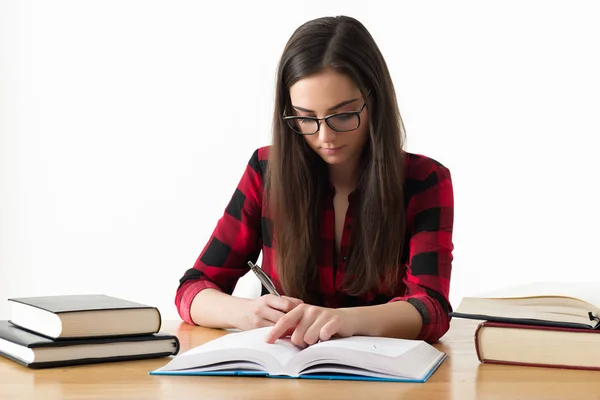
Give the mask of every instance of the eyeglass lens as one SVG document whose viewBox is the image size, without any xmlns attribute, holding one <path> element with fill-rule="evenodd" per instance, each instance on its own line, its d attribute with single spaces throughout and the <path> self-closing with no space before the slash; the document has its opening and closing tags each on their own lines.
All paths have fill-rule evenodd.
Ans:
<svg viewBox="0 0 600 400">
<path fill-rule="evenodd" d="M 349 113 L 347 114 L 340 114 L 331 116 L 325 120 L 329 127 L 336 131 L 344 132 L 345 131 L 350 131 L 358 128 L 359 124 L 359 117 L 353 113 Z M 312 134 L 317 132 L 319 128 L 316 120 L 307 118 L 297 118 L 288 120 L 289 127 L 297 132 L 304 134 Z"/>
</svg>

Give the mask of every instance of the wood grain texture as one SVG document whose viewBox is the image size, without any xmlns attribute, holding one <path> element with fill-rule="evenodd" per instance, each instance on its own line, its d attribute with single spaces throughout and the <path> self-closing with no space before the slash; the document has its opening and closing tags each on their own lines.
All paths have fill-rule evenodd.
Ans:
<svg viewBox="0 0 600 400">
<path fill-rule="evenodd" d="M 168 358 L 35 370 L 31 370 L 4 358 L 0 358 L 0 399 L 149 399 L 197 399 L 201 398 L 288 399 L 324 398 L 365 399 L 398 399 L 407 398 L 430 399 L 517 399 L 524 398 L 547 399 L 600 399 L 600 372 L 485 364 L 481 364 L 476 357 L 473 337 L 478 321 L 453 319 L 450 331 L 434 346 L 447 353 L 449 357 L 426 383 L 400 383 L 349 381 L 315 381 L 296 379 L 280 379 L 225 377 L 149 376 L 148 372 L 166 364 Z M 224 331 L 195 327 L 179 321 L 164 321 L 161 332 L 176 334 L 179 338 L 183 351 L 223 335 Z"/>
</svg>

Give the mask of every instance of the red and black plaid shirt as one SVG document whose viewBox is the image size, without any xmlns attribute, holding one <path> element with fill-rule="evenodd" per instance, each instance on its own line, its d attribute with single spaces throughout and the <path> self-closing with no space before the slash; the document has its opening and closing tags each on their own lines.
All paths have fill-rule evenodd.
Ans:
<svg viewBox="0 0 600 400">
<path fill-rule="evenodd" d="M 325 202 L 326 208 L 322 214 L 321 231 L 322 242 L 319 269 L 320 292 L 323 306 L 332 308 L 373 305 L 394 301 L 409 301 L 420 313 L 424 323 L 418 338 L 431 342 L 440 338 L 449 328 L 451 306 L 448 299 L 452 264 L 453 192 L 450 171 L 437 162 L 424 156 L 406 153 L 405 186 L 407 202 L 407 242 L 408 256 L 406 264 L 399 266 L 400 282 L 393 296 L 371 291 L 360 297 L 347 295 L 340 286 L 345 276 L 347 257 L 350 252 L 352 229 L 352 194 L 349 198 L 349 204 L 338 263 L 335 263 L 333 192 L 328 193 L 329 199 Z M 256 261 L 261 251 L 263 255 L 262 268 L 271 278 L 281 294 L 282 290 L 274 264 L 276 257 L 268 232 L 270 222 L 263 206 L 263 186 L 269 147 L 264 147 L 255 151 L 222 217 L 219 221 L 211 237 L 192 268 L 181 278 L 175 301 L 180 316 L 186 321 L 193 324 L 190 313 L 191 304 L 195 296 L 204 288 L 212 288 L 231 294 L 239 278 L 249 271 L 247 260 Z"/>
</svg>

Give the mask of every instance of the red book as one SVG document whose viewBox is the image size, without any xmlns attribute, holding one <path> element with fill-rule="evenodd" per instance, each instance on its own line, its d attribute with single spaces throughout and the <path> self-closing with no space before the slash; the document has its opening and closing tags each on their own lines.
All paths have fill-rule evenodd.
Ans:
<svg viewBox="0 0 600 400">
<path fill-rule="evenodd" d="M 582 329 L 535 325 L 516 324 L 486 321 L 479 324 L 475 332 L 475 345 L 478 359 L 483 363 L 576 369 L 600 370 L 600 330 Z"/>
</svg>

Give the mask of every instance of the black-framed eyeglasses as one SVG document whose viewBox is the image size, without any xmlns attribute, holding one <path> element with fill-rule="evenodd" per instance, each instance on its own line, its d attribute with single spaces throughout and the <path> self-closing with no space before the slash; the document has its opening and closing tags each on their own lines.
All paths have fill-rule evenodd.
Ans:
<svg viewBox="0 0 600 400">
<path fill-rule="evenodd" d="M 366 100 L 358 111 L 345 112 L 329 115 L 323 118 L 296 116 L 289 116 L 283 115 L 283 119 L 287 122 L 288 126 L 295 132 L 302 135 L 313 135 L 320 131 L 320 121 L 324 121 L 331 129 L 337 132 L 347 132 L 355 130 L 360 126 L 361 120 L 360 115 L 366 106 Z"/>
</svg>

